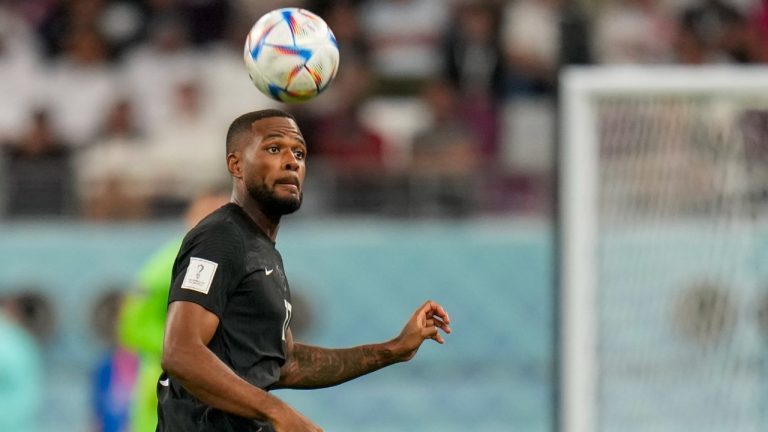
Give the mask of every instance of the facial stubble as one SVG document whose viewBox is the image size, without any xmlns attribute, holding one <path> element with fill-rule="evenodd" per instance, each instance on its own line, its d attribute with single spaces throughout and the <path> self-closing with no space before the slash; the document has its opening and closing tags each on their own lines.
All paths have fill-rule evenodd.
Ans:
<svg viewBox="0 0 768 432">
<path fill-rule="evenodd" d="M 280 216 L 290 214 L 296 212 L 301 206 L 303 199 L 303 192 L 300 192 L 298 197 L 285 198 L 281 198 L 276 195 L 274 188 L 270 188 L 263 182 L 259 184 L 247 184 L 246 187 L 249 194 L 259 205 L 265 214 L 275 216 Z"/>
</svg>

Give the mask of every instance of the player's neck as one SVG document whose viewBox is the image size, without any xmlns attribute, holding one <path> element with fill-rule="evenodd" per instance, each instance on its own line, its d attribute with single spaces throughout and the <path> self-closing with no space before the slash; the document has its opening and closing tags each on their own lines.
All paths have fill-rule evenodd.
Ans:
<svg viewBox="0 0 768 432">
<path fill-rule="evenodd" d="M 244 211 L 257 226 L 270 238 L 272 242 L 275 242 L 279 227 L 281 216 L 270 216 L 263 212 L 263 211 L 256 201 L 247 199 L 239 199 L 233 197 L 232 202 L 240 206 Z"/>
</svg>

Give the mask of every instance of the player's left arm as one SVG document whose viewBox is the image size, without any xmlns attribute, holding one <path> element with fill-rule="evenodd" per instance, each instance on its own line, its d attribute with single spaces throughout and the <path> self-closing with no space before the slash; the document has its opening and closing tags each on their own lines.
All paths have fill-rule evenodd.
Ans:
<svg viewBox="0 0 768 432">
<path fill-rule="evenodd" d="M 451 332 L 449 317 L 443 307 L 432 301 L 428 301 L 415 311 L 398 336 L 387 342 L 340 349 L 327 349 L 293 342 L 290 328 L 286 335 L 287 355 L 286 363 L 282 366 L 280 380 L 275 384 L 275 388 L 296 388 L 307 389 L 334 386 L 372 372 L 392 364 L 407 361 L 413 358 L 424 340 L 431 339 L 443 345 L 444 340 L 438 329 L 447 334 Z"/>
</svg>

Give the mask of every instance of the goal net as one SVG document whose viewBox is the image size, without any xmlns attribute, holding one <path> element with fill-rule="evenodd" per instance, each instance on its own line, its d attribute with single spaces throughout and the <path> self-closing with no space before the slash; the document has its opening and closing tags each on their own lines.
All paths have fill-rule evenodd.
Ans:
<svg viewBox="0 0 768 432">
<path fill-rule="evenodd" d="M 564 432 L 731 432 L 768 430 L 768 69 L 682 68 L 577 68 L 564 71 L 562 82 L 560 176 L 561 382 L 560 427 Z"/>
</svg>

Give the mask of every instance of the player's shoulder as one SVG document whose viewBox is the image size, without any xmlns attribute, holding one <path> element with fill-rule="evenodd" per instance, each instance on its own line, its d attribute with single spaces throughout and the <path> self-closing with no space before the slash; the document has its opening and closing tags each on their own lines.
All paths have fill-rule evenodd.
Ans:
<svg viewBox="0 0 768 432">
<path fill-rule="evenodd" d="M 233 241 L 242 237 L 242 224 L 237 205 L 230 203 L 219 208 L 204 218 L 194 227 L 188 232 L 185 238 L 185 243 L 193 239 L 206 238 L 216 238 L 216 239 Z"/>
</svg>

